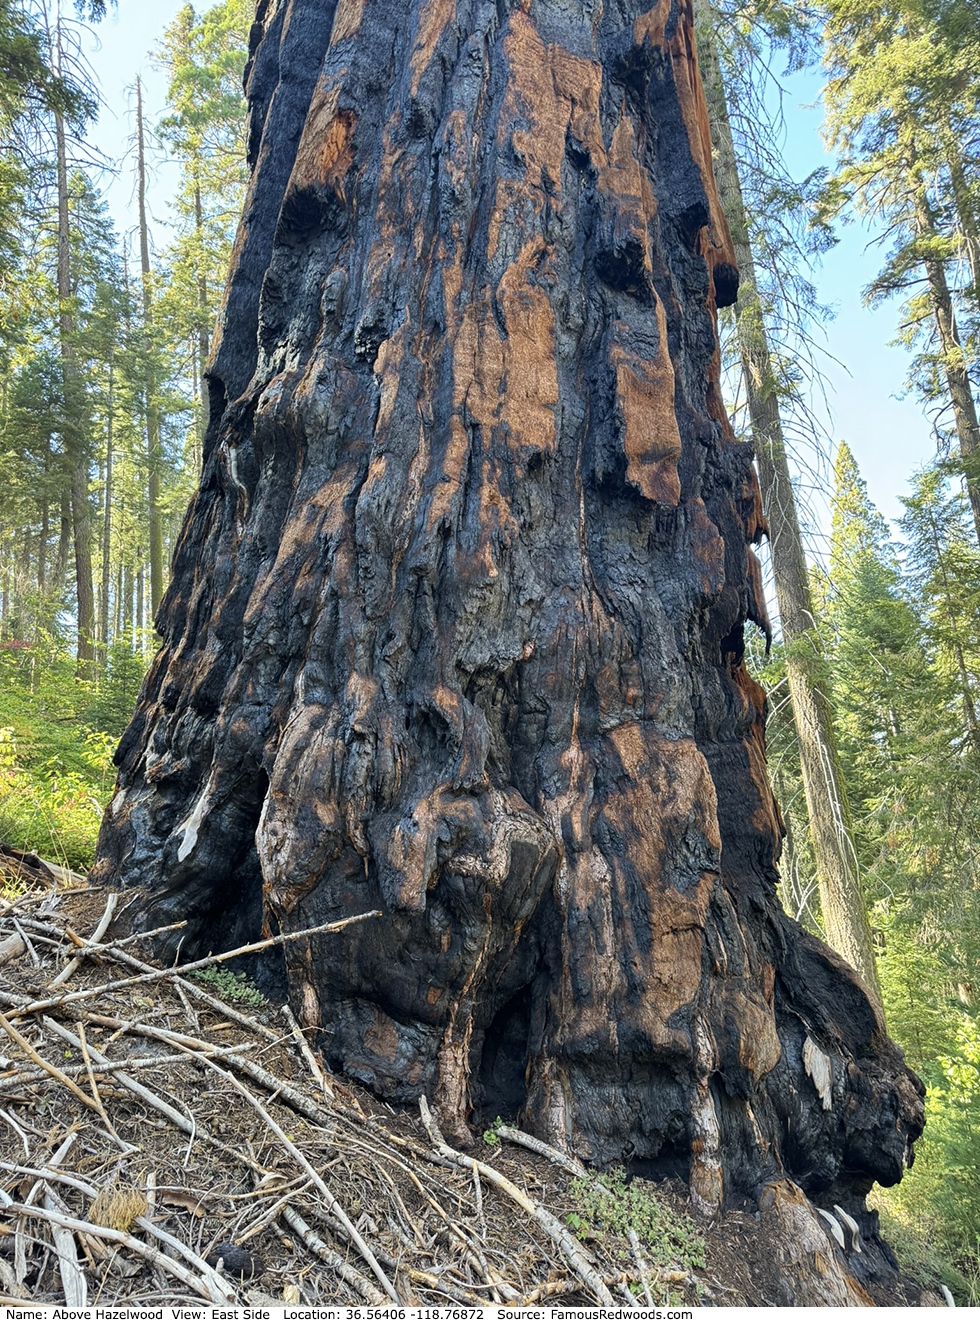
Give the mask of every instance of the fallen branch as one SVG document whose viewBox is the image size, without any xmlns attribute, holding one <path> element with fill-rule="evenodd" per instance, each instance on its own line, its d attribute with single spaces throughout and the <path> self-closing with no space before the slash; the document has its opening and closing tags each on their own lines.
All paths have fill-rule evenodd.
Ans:
<svg viewBox="0 0 980 1322">
<path fill-rule="evenodd" d="M 148 1206 L 147 1213 L 136 1218 L 134 1223 L 152 1237 L 172 1248 L 200 1272 L 202 1279 L 209 1288 L 212 1302 L 221 1304 L 227 1302 L 228 1297 L 226 1284 L 207 1262 L 177 1238 L 153 1223 Z M 80 1191 L 93 1201 L 98 1197 L 99 1190 L 87 1181 L 74 1174 L 70 1174 L 57 1168 L 57 1153 L 50 1163 L 43 1168 L 0 1161 L 0 1170 L 34 1177 L 45 1182 L 55 1182 Z"/>
<path fill-rule="evenodd" d="M 71 1230 L 62 1225 L 56 1220 L 52 1220 L 51 1231 L 67 1308 L 86 1309 L 88 1302 L 86 1278 L 79 1267 L 74 1235 Z M 43 1194 L 43 1208 L 50 1213 L 57 1213 L 64 1210 L 59 1207 L 51 1191 L 46 1187 Z"/>
<path fill-rule="evenodd" d="M 35 1014 L 48 1009 L 64 1006 L 81 1000 L 104 996 L 112 992 L 176 976 L 181 976 L 241 956 L 314 935 L 334 933 L 361 922 L 381 916 L 381 911 L 374 910 L 335 922 L 318 926 L 298 932 L 282 934 L 170 968 L 157 969 L 141 974 L 16 1007 L 13 1012 L 17 1015 Z"/>
<path fill-rule="evenodd" d="M 157 972 L 156 967 L 121 948 L 134 941 L 147 939 L 186 927 L 188 922 L 183 921 L 140 932 L 107 944 L 86 942 L 76 937 L 76 942 L 86 955 L 100 956 L 148 974 Z M 179 993 L 189 995 L 203 1004 L 264 1037 L 268 1042 L 279 1043 L 280 1036 L 255 1019 L 204 990 L 198 983 L 184 979 L 168 970 Z M 52 924 L 26 920 L 32 931 L 42 932 L 60 942 L 65 934 Z M 16 998 L 3 994 L 0 999 L 9 1006 L 19 1006 L 20 1002 Z"/>
<path fill-rule="evenodd" d="M 544 1282 L 519 1301 L 521 1306 L 530 1306 L 561 1295 L 574 1293 L 581 1289 L 581 1280 L 568 1277 Z M 635 1277 L 628 1273 L 603 1276 L 603 1284 L 610 1289 L 626 1289 L 629 1303 L 634 1308 L 638 1303 L 628 1290 L 629 1285 L 636 1283 Z"/>
<path fill-rule="evenodd" d="M 235 1298 L 228 1288 L 223 1286 L 221 1298 L 216 1301 L 212 1292 L 203 1280 L 157 1248 L 125 1232 L 102 1226 L 49 1209 L 14 1203 L 7 1210 L 12 1214 L 45 1222 L 52 1226 L 58 1226 L 66 1230 L 119 1244 L 143 1257 L 151 1266 L 160 1268 L 210 1302 L 229 1303 Z"/>
<path fill-rule="evenodd" d="M 196 983 L 178 977 L 174 979 L 174 986 L 205 1006 L 264 1038 L 268 1042 L 276 1044 L 281 1040 L 281 1035 L 271 1030 L 257 1020 L 210 993 Z M 143 964 L 137 960 L 135 964 Z M 145 969 L 151 967 L 144 964 Z"/>
<path fill-rule="evenodd" d="M 543 1156 L 577 1178 L 589 1178 L 589 1172 L 578 1160 L 564 1153 L 533 1136 L 510 1126 L 500 1125 L 495 1127 L 495 1132 L 499 1137 Z"/>
<path fill-rule="evenodd" d="M 167 1055 L 139 1056 L 120 1061 L 108 1061 L 97 1066 L 97 1074 L 111 1076 L 121 1070 L 138 1071 L 178 1063 L 186 1063 L 187 1053 L 183 1051 Z M 36 1083 L 46 1075 L 40 1068 L 0 1078 L 0 1095 Z M 234 1052 L 249 1048 L 255 1044 L 246 1043 L 230 1046 L 202 1047 L 201 1054 L 226 1059 Z M 67 1077 L 77 1078 L 87 1074 L 87 1065 L 67 1066 L 63 1072 Z"/>
<path fill-rule="evenodd" d="M 0 1117 L 6 1122 L 9 1127 L 20 1139 L 25 1151 L 25 1154 L 29 1156 L 30 1152 L 30 1146 L 24 1131 L 10 1115 L 0 1107 Z"/>
<path fill-rule="evenodd" d="M 385 1267 L 394 1272 L 400 1272 L 406 1276 L 411 1284 L 443 1294 L 454 1302 L 471 1307 L 485 1307 L 487 1301 L 472 1290 L 456 1286 L 444 1279 L 444 1274 L 451 1269 L 447 1267 L 432 1271 L 426 1271 L 412 1267 L 401 1260 L 397 1260 L 390 1254 L 379 1250 L 376 1255 Z M 515 1299 L 521 1297 L 515 1293 Z M 324 1221 L 330 1221 L 325 1216 Z"/>
<path fill-rule="evenodd" d="M 384 1306 L 387 1297 L 323 1241 L 292 1206 L 286 1205 L 280 1211 L 281 1218 L 292 1231 L 299 1236 L 308 1249 L 328 1265 L 344 1280 L 350 1285 L 372 1306 Z"/>
<path fill-rule="evenodd" d="M 87 1022 L 91 1022 L 120 1031 L 157 1040 L 178 1047 L 186 1058 L 188 1051 L 205 1055 L 221 1055 L 226 1064 L 249 1077 L 307 1119 L 320 1126 L 329 1129 L 333 1128 L 334 1117 L 319 1104 L 278 1076 L 274 1075 L 256 1062 L 239 1054 L 248 1044 L 216 1049 L 198 1038 L 138 1021 L 125 1021 L 114 1017 L 76 1010 L 74 1014 Z M 121 1068 L 109 1062 L 106 1067 Z"/>
<path fill-rule="evenodd" d="M 112 1138 L 124 1153 L 128 1153 L 131 1149 L 131 1145 L 125 1143 L 118 1134 L 106 1110 L 99 1091 L 85 1034 L 84 1026 L 80 1022 L 78 1028 L 82 1054 L 87 1076 L 92 1095 L 105 1126 Z"/>
<path fill-rule="evenodd" d="M 79 1267 L 74 1236 L 71 1231 L 55 1223 L 51 1228 L 53 1241 L 66 1305 L 70 1308 L 86 1308 L 88 1302 L 86 1278 Z M 43 1207 L 48 1211 L 66 1213 L 67 1210 L 51 1186 L 49 1179 L 42 1173 L 40 1181 Z M 77 1134 L 71 1131 L 50 1158 L 48 1166 L 53 1178 L 57 1177 L 59 1167 L 74 1145 Z M 33 1189 L 27 1201 L 32 1201 Z"/>
<path fill-rule="evenodd" d="M 0 966 L 18 957 L 26 951 L 26 943 L 20 935 L 16 933 L 0 941 Z"/>
<path fill-rule="evenodd" d="M 395 1289 L 369 1247 L 348 1217 L 342 1206 L 307 1158 L 288 1137 L 262 1104 L 234 1075 L 222 1069 L 211 1060 L 205 1060 L 207 1067 L 224 1079 L 249 1103 L 294 1159 L 300 1165 L 316 1186 L 329 1209 L 341 1223 L 352 1244 L 356 1247 L 372 1270 L 388 1297 L 397 1304 L 401 1302 Z"/>
<path fill-rule="evenodd" d="M 636 1230 L 631 1226 L 628 1230 L 628 1237 L 631 1248 L 639 1273 L 642 1287 L 647 1305 L 651 1308 L 655 1307 L 649 1284 L 648 1273 L 645 1261 L 642 1255 Z"/>
<path fill-rule="evenodd" d="M 0 1012 L 0 1026 L 8 1035 L 28 1056 L 36 1064 L 47 1074 L 67 1089 L 88 1108 L 94 1111 L 102 1117 L 101 1107 L 57 1067 L 40 1055 L 14 1026 Z"/>
<path fill-rule="evenodd" d="M 109 894 L 106 902 L 105 909 L 94 931 L 86 944 L 91 945 L 97 945 L 108 928 L 112 920 L 119 898 L 118 894 L 114 892 Z M 48 989 L 52 990 L 67 980 L 80 965 L 84 956 L 79 955 L 74 957 L 48 985 Z"/>
<path fill-rule="evenodd" d="M 80 936 L 69 926 L 61 927 L 55 924 L 31 917 L 23 916 L 17 918 L 12 916 L 12 921 L 21 923 L 37 936 L 48 939 L 49 943 L 63 945 L 66 938 L 83 954 L 97 955 L 110 953 L 132 943 L 145 941 L 162 934 L 182 929 L 188 925 L 187 920 L 183 920 L 145 931 L 131 933 L 127 936 L 116 939 L 109 943 L 98 942 L 93 937 L 87 938 Z"/>
<path fill-rule="evenodd" d="M 426 1099 L 423 1094 L 419 1100 L 422 1122 L 437 1152 L 447 1161 L 461 1169 L 471 1171 L 476 1167 L 484 1179 L 505 1193 L 532 1218 L 560 1249 L 581 1281 L 595 1296 L 603 1307 L 616 1308 L 614 1298 L 569 1232 L 551 1213 L 537 1204 L 524 1192 L 492 1167 L 458 1152 L 447 1143 L 437 1128 Z"/>
<path fill-rule="evenodd" d="M 121 1070 L 116 1070 L 117 1081 L 167 1119 L 177 1128 L 193 1138 L 198 1128 L 167 1102 L 151 1090 L 138 1082 Z M 80 1041 L 75 1035 L 52 1019 L 45 1017 L 42 1021 L 50 1030 L 80 1049 L 81 1045 Z M 114 1063 L 90 1046 L 89 1051 L 92 1058 L 101 1068 L 107 1068 Z M 244 1153 L 235 1153 L 239 1160 L 247 1163 L 248 1159 Z M 207 1135 L 215 1145 L 224 1148 L 223 1144 Z"/>
<path fill-rule="evenodd" d="M 259 1217 L 237 1236 L 236 1242 L 239 1247 L 243 1246 L 249 1239 L 262 1232 L 271 1222 L 279 1217 L 283 1208 L 292 1200 L 306 1192 L 310 1186 L 311 1180 L 300 1178 L 290 1182 L 285 1192 L 261 1213 Z M 257 1189 L 245 1197 L 262 1197 L 268 1195 L 268 1191 Z M 379 1296 L 383 1302 L 385 1296 Z"/>
<path fill-rule="evenodd" d="M 115 1067 L 117 1081 L 163 1116 L 192 1140 L 196 1137 L 228 1155 L 262 1177 L 270 1173 L 248 1153 L 223 1142 L 206 1130 L 201 1129 L 155 1093 L 132 1078 L 114 1063 L 90 1046 L 89 1051 L 96 1063 L 103 1069 Z M 59 1036 L 81 1049 L 80 1040 L 63 1026 L 45 1016 L 41 1022 Z M 183 1049 L 183 1055 L 210 1065 L 210 1049 L 206 1054 L 199 1049 L 203 1044 L 190 1040 L 194 1045 Z M 152 1036 L 162 1036 L 180 1047 L 179 1036 L 147 1027 Z M 243 1088 L 236 1079 L 232 1081 L 236 1088 Z M 123 1027 L 128 1029 L 132 1026 L 124 1023 Z M 245 1095 L 251 1097 L 247 1090 L 243 1090 Z M 144 1026 L 138 1026 L 141 1033 Z M 216 1071 L 224 1076 L 224 1071 Z"/>
<path fill-rule="evenodd" d="M 333 1089 L 327 1078 L 321 1065 L 314 1055 L 301 1028 L 288 1004 L 284 1004 L 281 1012 L 289 1028 L 294 1041 L 298 1047 L 311 1073 L 329 1100 L 333 1099 Z"/>
</svg>

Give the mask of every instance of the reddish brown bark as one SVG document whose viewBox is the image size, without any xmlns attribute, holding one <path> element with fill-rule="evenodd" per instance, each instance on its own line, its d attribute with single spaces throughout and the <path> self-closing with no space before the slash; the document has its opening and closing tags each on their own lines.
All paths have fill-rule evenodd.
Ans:
<svg viewBox="0 0 980 1322">
<path fill-rule="evenodd" d="M 481 1117 L 517 1113 L 538 1132 L 600 1162 L 626 1159 L 646 1173 L 682 1173 L 704 1206 L 747 1194 L 781 1173 L 858 1213 L 873 1179 L 897 1180 L 923 1121 L 918 1089 L 852 972 L 780 912 L 775 887 L 781 823 L 766 780 L 762 692 L 742 667 L 744 624 L 767 626 L 751 544 L 764 533 L 748 449 L 733 441 L 719 398 L 715 301 L 733 299 L 737 278 L 709 167 L 708 132 L 686 4 L 570 6 L 557 0 L 345 0 L 261 4 L 248 76 L 253 174 L 210 368 L 212 408 L 201 487 L 189 513 L 159 621 L 165 640 L 119 753 L 120 785 L 105 820 L 96 877 L 151 888 L 145 923 L 189 918 L 183 951 L 235 943 L 267 923 L 291 930 L 379 906 L 385 919 L 287 950 L 284 972 L 303 1022 L 319 1026 L 326 1058 L 397 1103 L 428 1093 L 457 1137 Z M 803 1062 L 806 1042 L 830 1079 L 821 1089 Z"/>
</svg>

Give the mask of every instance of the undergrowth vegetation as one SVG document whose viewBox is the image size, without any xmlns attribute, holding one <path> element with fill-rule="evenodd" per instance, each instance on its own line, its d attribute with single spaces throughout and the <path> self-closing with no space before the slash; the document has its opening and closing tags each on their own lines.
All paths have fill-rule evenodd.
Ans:
<svg viewBox="0 0 980 1322">
<path fill-rule="evenodd" d="M 191 975 L 220 998 L 254 1008 L 258 1008 L 267 1004 L 266 998 L 244 973 L 234 971 L 226 967 L 214 966 Z"/>
<path fill-rule="evenodd" d="M 883 1230 L 908 1269 L 915 1271 L 924 1281 L 946 1284 L 961 1305 L 980 1303 L 980 1026 L 975 1019 L 962 1013 L 957 1018 L 954 1049 L 933 1061 L 918 1067 L 927 1084 L 927 1128 L 917 1145 L 914 1166 L 896 1188 L 875 1191 L 874 1201 L 881 1214 Z"/>
<path fill-rule="evenodd" d="M 101 817 L 114 781 L 113 750 L 133 708 L 144 668 L 143 659 L 124 643 L 111 648 L 104 674 L 98 682 L 78 682 L 68 644 L 54 632 L 39 631 L 32 640 L 0 643 L 0 841 L 81 872 L 91 865 Z"/>
<path fill-rule="evenodd" d="M 568 1218 L 569 1227 L 581 1238 L 601 1238 L 607 1231 L 626 1239 L 632 1229 L 654 1269 L 678 1266 L 686 1270 L 705 1265 L 705 1241 L 692 1219 L 679 1217 L 660 1200 L 651 1186 L 643 1180 L 628 1180 L 624 1171 L 615 1170 L 596 1177 L 573 1179 L 572 1188 L 579 1210 Z"/>
</svg>

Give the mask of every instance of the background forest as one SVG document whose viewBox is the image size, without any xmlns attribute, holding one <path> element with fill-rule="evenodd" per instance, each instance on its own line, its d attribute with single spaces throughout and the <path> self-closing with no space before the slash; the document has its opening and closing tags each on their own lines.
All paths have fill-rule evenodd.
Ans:
<svg viewBox="0 0 980 1322">
<path fill-rule="evenodd" d="M 781 0 L 699 0 L 697 15 L 719 186 L 738 251 L 743 292 L 723 324 L 728 402 L 736 429 L 755 444 L 772 537 L 768 564 L 775 642 L 753 641 L 750 665 L 770 691 L 769 765 L 788 830 L 781 869 L 786 909 L 843 951 L 880 992 L 889 1028 L 929 1086 L 929 1122 L 914 1168 L 898 1189 L 878 1194 L 889 1236 L 922 1272 L 944 1281 L 962 1301 L 977 1293 L 980 1262 L 980 451 L 976 398 L 980 380 L 980 10 L 975 0 L 826 0 L 812 8 Z M 134 79 L 131 149 L 123 162 L 106 162 L 92 141 L 99 100 L 83 59 L 82 23 L 99 21 L 102 3 L 62 8 L 58 0 L 0 0 L 0 841 L 85 869 L 90 862 L 101 812 L 112 782 L 111 752 L 127 721 L 154 644 L 152 620 L 165 588 L 172 549 L 199 470 L 209 344 L 245 187 L 243 73 L 252 14 L 251 0 L 225 0 L 205 10 L 186 5 L 152 51 L 167 80 L 167 111 L 151 122 Z M 909 385 L 936 440 L 936 460 L 915 474 L 896 530 L 876 511 L 847 442 L 832 445 L 811 413 L 827 319 L 812 283 L 813 265 L 847 219 L 872 218 L 887 242 L 868 258 L 867 299 L 903 299 L 896 335 L 908 350 Z M 778 70 L 820 72 L 826 137 L 835 168 L 796 180 L 782 159 Z M 103 192 L 109 167 L 131 174 L 137 224 L 130 235 L 116 233 Z M 165 155 L 177 164 L 179 183 L 151 235 L 147 171 Z"/>
</svg>

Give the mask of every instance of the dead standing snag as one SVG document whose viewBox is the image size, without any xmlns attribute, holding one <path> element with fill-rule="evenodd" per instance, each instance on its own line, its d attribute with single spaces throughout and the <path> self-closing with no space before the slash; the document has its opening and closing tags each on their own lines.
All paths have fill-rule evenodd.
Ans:
<svg viewBox="0 0 980 1322">
<path fill-rule="evenodd" d="M 188 919 L 183 957 L 256 937 L 266 921 L 288 933 L 377 907 L 384 919 L 283 946 L 283 973 L 302 1028 L 319 1027 L 327 1061 L 396 1103 L 431 1096 L 447 1134 L 462 1141 L 470 1116 L 520 1115 L 541 1137 L 603 1163 L 629 1154 L 645 1174 L 682 1174 L 703 1207 L 785 1173 L 858 1216 L 870 1183 L 898 1179 L 922 1122 L 918 1089 L 851 971 L 782 914 L 774 891 L 781 824 L 765 778 L 762 695 L 741 664 L 746 621 L 767 627 L 752 546 L 764 533 L 748 448 L 734 442 L 719 399 L 715 305 L 733 301 L 738 278 L 710 172 L 710 146 L 687 1 L 569 5 L 561 0 L 262 0 L 248 73 L 252 178 L 209 375 L 212 406 L 201 485 L 189 512 L 158 622 L 164 641 L 119 752 L 120 780 L 103 826 L 96 879 L 150 887 L 145 925 Z M 826 1110 L 801 1062 L 807 1035 L 830 1060 L 832 1106 Z"/>
</svg>

